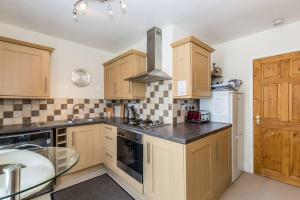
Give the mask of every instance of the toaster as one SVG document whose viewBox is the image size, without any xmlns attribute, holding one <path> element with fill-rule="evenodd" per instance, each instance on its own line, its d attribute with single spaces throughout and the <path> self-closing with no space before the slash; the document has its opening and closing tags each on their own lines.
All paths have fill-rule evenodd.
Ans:
<svg viewBox="0 0 300 200">
<path fill-rule="evenodd" d="M 209 122 L 210 118 L 209 116 L 209 112 L 207 111 L 202 110 L 198 111 L 188 111 L 186 119 L 187 122 L 202 123 Z"/>
</svg>

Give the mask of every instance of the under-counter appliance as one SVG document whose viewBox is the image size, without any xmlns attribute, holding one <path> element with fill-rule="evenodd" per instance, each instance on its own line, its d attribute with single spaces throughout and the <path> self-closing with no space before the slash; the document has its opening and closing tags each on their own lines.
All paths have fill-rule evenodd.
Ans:
<svg viewBox="0 0 300 200">
<path fill-rule="evenodd" d="M 139 134 L 125 129 L 119 128 L 118 127 L 117 142 L 117 166 L 129 175 L 138 181 L 138 182 L 143 183 L 143 145 L 142 134 Z"/>
<path fill-rule="evenodd" d="M 213 91 L 211 99 L 206 99 L 200 100 L 200 108 L 203 109 L 210 110 L 211 121 L 215 122 L 230 123 L 232 124 L 232 183 L 241 175 L 243 168 L 244 163 L 243 154 L 243 146 L 244 124 L 244 96 L 242 93 L 235 91 Z"/>
<path fill-rule="evenodd" d="M 53 131 L 51 130 L 39 130 L 37 131 L 25 132 L 9 134 L 7 135 L 0 135 L 0 150 L 9 149 L 41 149 L 44 147 L 49 147 L 53 146 Z M 24 198 L 24 200 L 28 200 L 46 193 L 53 191 L 53 186 L 54 188 L 53 182 L 50 182 L 47 186 L 40 191 L 31 195 L 28 197 Z"/>
<path fill-rule="evenodd" d="M 20 149 L 28 149 L 45 147 L 49 147 L 53 146 L 53 134 L 52 130 L 38 130 L 40 131 L 24 132 L 6 135 L 0 135 L 0 150 L 3 149 L 13 149 L 11 148 Z"/>
<path fill-rule="evenodd" d="M 188 111 L 186 118 L 187 123 L 188 122 L 201 123 L 209 122 L 210 118 L 209 116 L 209 112 L 207 111 L 201 110 L 199 111 Z"/>
</svg>

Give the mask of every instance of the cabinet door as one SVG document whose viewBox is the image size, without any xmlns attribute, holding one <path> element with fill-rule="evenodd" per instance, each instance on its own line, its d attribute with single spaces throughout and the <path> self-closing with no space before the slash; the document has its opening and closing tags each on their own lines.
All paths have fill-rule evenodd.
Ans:
<svg viewBox="0 0 300 200">
<path fill-rule="evenodd" d="M 215 192 L 216 197 L 220 197 L 219 196 L 228 186 L 231 182 L 231 129 L 227 129 L 219 133 L 215 134 L 212 138 L 213 138 L 213 142 L 214 150 L 212 161 L 213 161 L 213 188 L 216 193 Z"/>
<path fill-rule="evenodd" d="M 0 66 L 1 74 L 0 74 L 2 82 L 0 88 L 2 85 L 2 90 L 0 95 L 7 96 L 13 96 L 36 97 L 44 97 L 49 96 L 49 86 L 50 70 L 49 61 L 50 53 L 47 51 L 5 42 L 0 42 L 0 50 L 1 48 L 0 57 Z"/>
<path fill-rule="evenodd" d="M 185 198 L 184 159 L 184 145 L 172 142 L 149 136 L 144 135 L 144 192 L 146 196 L 149 200 L 184 200 Z"/>
<path fill-rule="evenodd" d="M 192 86 L 193 96 L 196 97 L 207 97 L 211 96 L 211 60 L 210 56 L 211 56 L 210 52 L 209 52 L 204 49 L 193 43 L 192 44 L 192 54 L 191 58 L 192 62 Z"/>
<path fill-rule="evenodd" d="M 213 146 L 211 141 L 211 137 L 206 137 L 206 138 L 193 142 L 187 145 L 186 150 L 186 181 L 187 192 L 186 190 L 188 200 L 203 200 L 212 199 L 213 195 L 212 184 L 212 164 Z"/>
<path fill-rule="evenodd" d="M 120 77 L 119 73 L 119 69 L 117 65 L 117 63 L 114 63 L 106 67 L 105 68 L 105 98 L 109 99 L 114 98 L 116 98 L 119 90 L 118 86 L 119 84 L 119 77 Z"/>
<path fill-rule="evenodd" d="M 124 80 L 132 75 L 132 58 L 131 56 L 127 56 L 119 61 L 119 74 L 120 72 L 119 93 L 121 94 L 117 95 L 122 98 L 130 98 L 132 93 L 132 82 L 130 81 Z"/>
<path fill-rule="evenodd" d="M 173 89 L 174 97 L 178 97 L 182 98 L 191 96 L 192 94 L 191 67 L 191 47 L 190 43 L 186 43 L 186 44 L 176 47 L 173 50 Z M 181 94 L 178 94 L 178 83 L 179 81 L 184 82 L 185 80 L 186 86 L 186 91 Z"/>
<path fill-rule="evenodd" d="M 95 165 L 99 164 L 103 162 L 103 148 L 102 133 L 101 126 L 99 125 L 91 125 L 87 126 L 82 126 L 78 127 L 68 128 L 68 147 L 70 148 L 74 148 L 80 155 L 79 161 L 74 167 L 71 171 L 71 172 L 75 172 Z"/>
</svg>

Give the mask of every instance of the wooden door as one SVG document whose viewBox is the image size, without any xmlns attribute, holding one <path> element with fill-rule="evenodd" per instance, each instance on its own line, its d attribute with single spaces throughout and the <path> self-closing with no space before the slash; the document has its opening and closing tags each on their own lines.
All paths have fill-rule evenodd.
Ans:
<svg viewBox="0 0 300 200">
<path fill-rule="evenodd" d="M 49 62 L 50 53 L 47 51 L 5 42 L 0 42 L 0 58 L 1 82 L 0 86 L 2 90 L 0 95 L 5 96 L 13 96 L 36 97 L 45 97 L 49 96 L 50 70 Z"/>
<path fill-rule="evenodd" d="M 212 163 L 213 161 L 213 189 L 215 192 L 215 197 L 219 197 L 226 188 L 230 185 L 231 181 L 231 129 L 227 129 L 225 130 L 212 136 L 213 150 Z"/>
<path fill-rule="evenodd" d="M 259 174 L 298 186 L 300 186 L 300 169 L 299 148 L 300 114 L 300 52 L 296 52 L 267 58 L 259 59 L 254 61 L 254 142 L 255 164 L 255 173 Z"/>
<path fill-rule="evenodd" d="M 211 95 L 211 71 L 210 62 L 211 64 L 210 52 L 204 49 L 193 43 L 192 44 L 192 54 L 191 58 L 192 66 L 192 86 L 193 96 L 196 97 L 210 97 Z"/>
<path fill-rule="evenodd" d="M 79 161 L 74 167 L 71 171 L 71 172 L 75 172 L 101 163 L 103 162 L 103 146 L 101 126 L 99 125 L 90 125 L 86 126 L 83 126 L 68 128 L 68 146 L 69 148 L 73 148 L 78 152 L 80 156 Z"/>
<path fill-rule="evenodd" d="M 213 137 L 208 137 L 191 143 L 186 146 L 186 194 L 188 200 L 201 200 L 212 199 L 213 195 L 212 182 L 213 182 L 212 178 L 213 170 L 212 163 L 213 151 L 213 147 L 211 139 Z"/>
<path fill-rule="evenodd" d="M 153 137 L 144 135 L 144 192 L 146 197 L 150 200 L 184 200 L 185 198 L 184 162 L 184 145 Z"/>
</svg>

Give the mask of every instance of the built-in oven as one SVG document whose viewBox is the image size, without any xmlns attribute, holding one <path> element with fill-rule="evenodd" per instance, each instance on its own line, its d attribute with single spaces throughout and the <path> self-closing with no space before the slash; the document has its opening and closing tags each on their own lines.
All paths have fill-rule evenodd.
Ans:
<svg viewBox="0 0 300 200">
<path fill-rule="evenodd" d="M 143 149 L 142 138 L 143 138 L 142 134 L 140 134 L 124 129 L 119 128 L 118 130 L 117 141 L 117 166 L 140 183 L 143 183 Z"/>
</svg>

